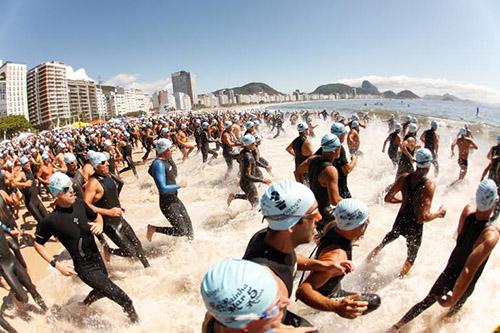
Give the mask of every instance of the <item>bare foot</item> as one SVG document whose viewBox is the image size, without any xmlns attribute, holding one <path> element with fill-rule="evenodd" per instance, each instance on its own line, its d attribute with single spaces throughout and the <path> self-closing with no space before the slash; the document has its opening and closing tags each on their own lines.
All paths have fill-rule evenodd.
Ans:
<svg viewBox="0 0 500 333">
<path fill-rule="evenodd" d="M 408 273 L 412 266 L 413 265 L 406 261 L 403 266 L 399 274 L 398 275 L 399 278 L 401 278 L 405 277 L 407 273 Z"/>
<path fill-rule="evenodd" d="M 151 242 L 153 236 L 156 231 L 156 227 L 149 225 L 147 227 L 147 234 L 146 236 L 148 241 Z"/>
<path fill-rule="evenodd" d="M 229 207 L 231 203 L 235 198 L 235 194 L 233 193 L 229 193 L 227 200 L 227 204 Z"/>
</svg>

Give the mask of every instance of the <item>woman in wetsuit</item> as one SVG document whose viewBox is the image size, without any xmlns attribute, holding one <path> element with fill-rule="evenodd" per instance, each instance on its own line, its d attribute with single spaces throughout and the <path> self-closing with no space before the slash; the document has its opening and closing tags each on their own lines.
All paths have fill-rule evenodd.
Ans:
<svg viewBox="0 0 500 333">
<path fill-rule="evenodd" d="M 468 205 L 463 209 L 457 231 L 458 235 L 455 247 L 450 255 L 447 265 L 434 284 L 429 293 L 425 298 L 410 309 L 399 322 L 392 326 L 392 331 L 396 331 L 420 314 L 436 302 L 445 307 L 450 308 L 446 317 L 451 317 L 457 313 L 472 294 L 476 284 L 483 271 L 491 253 L 498 242 L 500 235 L 498 228 L 491 223 L 490 219 L 498 199 L 496 184 L 491 180 L 483 180 L 476 191 L 476 207 Z M 448 292 L 452 292 L 451 297 Z"/>
</svg>

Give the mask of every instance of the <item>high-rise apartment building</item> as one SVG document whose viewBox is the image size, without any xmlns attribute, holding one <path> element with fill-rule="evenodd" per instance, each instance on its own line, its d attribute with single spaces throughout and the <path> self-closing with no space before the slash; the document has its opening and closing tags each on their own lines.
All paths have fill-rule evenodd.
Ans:
<svg viewBox="0 0 500 333">
<path fill-rule="evenodd" d="M 28 110 L 27 89 L 26 82 L 27 69 L 26 65 L 9 62 L 4 63 L 0 61 L 0 84 L 1 88 L 0 97 L 0 117 L 3 117 L 11 115 L 21 115 L 28 119 L 29 119 Z"/>
<path fill-rule="evenodd" d="M 68 80 L 68 86 L 70 110 L 70 116 L 72 121 L 83 121 L 87 122 L 99 118 L 96 90 L 96 86 L 93 81 L 79 80 Z"/>
<path fill-rule="evenodd" d="M 41 64 L 29 70 L 27 77 L 28 103 L 29 118 L 32 125 L 38 125 L 49 126 L 61 119 L 67 119 L 71 117 L 69 104 L 68 85 L 66 74 L 67 66 L 60 62 L 53 61 Z"/>
<path fill-rule="evenodd" d="M 195 83 L 195 77 L 192 73 L 184 71 L 181 71 L 173 73 L 171 76 L 172 80 L 174 97 L 176 93 L 183 93 L 189 96 L 191 101 L 191 105 L 196 104 Z"/>
<path fill-rule="evenodd" d="M 109 114 L 114 117 L 124 115 L 128 113 L 141 111 L 144 112 L 148 112 L 151 107 L 151 103 L 149 95 L 138 89 L 130 89 L 118 87 L 111 91 L 108 98 L 108 106 Z"/>
<path fill-rule="evenodd" d="M 97 110 L 97 118 L 101 120 L 105 119 L 105 118 L 108 114 L 108 107 L 107 98 L 103 92 L 103 91 L 100 86 L 96 86 L 96 90 Z"/>
</svg>

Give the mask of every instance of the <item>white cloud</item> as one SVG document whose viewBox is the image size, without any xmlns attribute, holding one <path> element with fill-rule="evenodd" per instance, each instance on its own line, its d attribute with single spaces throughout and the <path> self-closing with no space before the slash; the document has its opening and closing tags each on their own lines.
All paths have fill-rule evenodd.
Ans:
<svg viewBox="0 0 500 333">
<path fill-rule="evenodd" d="M 73 80 L 77 80 L 94 81 L 94 80 L 89 77 L 86 72 L 84 68 L 81 68 L 75 71 L 74 70 L 71 66 L 68 65 L 66 71 L 66 75 L 67 79 Z"/>
<path fill-rule="evenodd" d="M 393 90 L 396 92 L 407 89 L 412 91 L 418 95 L 423 96 L 427 94 L 436 94 L 441 95 L 447 93 L 452 94 L 460 98 L 490 103 L 496 103 L 500 102 L 500 91 L 486 86 L 474 84 L 456 82 L 445 79 L 421 78 L 409 77 L 404 75 L 396 76 L 383 76 L 371 75 L 353 79 L 342 79 L 337 82 L 355 86 L 360 86 L 363 80 L 367 80 L 374 84 L 380 91 Z"/>
<path fill-rule="evenodd" d="M 121 73 L 114 76 L 107 80 L 104 84 L 107 85 L 118 86 L 126 88 L 133 88 L 140 89 L 150 94 L 156 91 L 167 89 L 172 91 L 171 79 L 169 78 L 148 82 L 139 82 L 138 79 L 139 75 L 135 74 Z"/>
</svg>

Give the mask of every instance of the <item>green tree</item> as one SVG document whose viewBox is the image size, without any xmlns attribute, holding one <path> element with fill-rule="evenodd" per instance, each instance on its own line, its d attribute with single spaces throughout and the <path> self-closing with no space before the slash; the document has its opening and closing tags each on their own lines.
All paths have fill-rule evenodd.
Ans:
<svg viewBox="0 0 500 333">
<path fill-rule="evenodd" d="M 12 137 L 15 133 L 24 131 L 32 129 L 31 125 L 24 116 L 16 115 L 12 115 L 0 119 L 0 133 L 2 136 L 4 132 L 8 138 Z"/>
</svg>

